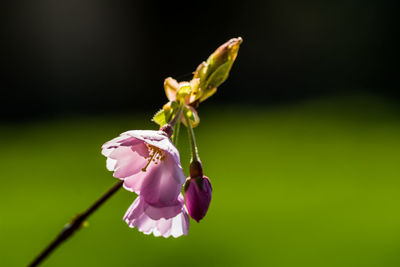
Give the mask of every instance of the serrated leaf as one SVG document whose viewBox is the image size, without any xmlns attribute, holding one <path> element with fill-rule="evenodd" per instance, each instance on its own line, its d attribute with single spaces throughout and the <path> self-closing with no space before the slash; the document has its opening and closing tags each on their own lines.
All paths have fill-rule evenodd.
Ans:
<svg viewBox="0 0 400 267">
<path fill-rule="evenodd" d="M 179 108 L 179 104 L 175 101 L 171 101 L 167 103 L 166 103 L 160 111 L 159 111 L 153 116 L 152 121 L 156 123 L 161 126 L 163 126 L 171 121 L 171 120 L 173 116 L 177 112 Z"/>
<path fill-rule="evenodd" d="M 167 123 L 166 114 L 165 110 L 163 109 L 162 109 L 159 111 L 153 116 L 152 121 L 158 124 L 160 127 L 166 124 Z"/>
</svg>

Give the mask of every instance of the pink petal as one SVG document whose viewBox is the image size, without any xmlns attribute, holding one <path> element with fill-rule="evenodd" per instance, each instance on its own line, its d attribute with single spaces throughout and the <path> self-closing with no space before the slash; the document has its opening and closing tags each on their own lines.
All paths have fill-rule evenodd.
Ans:
<svg viewBox="0 0 400 267">
<path fill-rule="evenodd" d="M 148 203 L 151 203 L 157 205 L 164 205 L 171 202 L 175 201 L 181 190 L 181 187 L 185 180 L 185 176 L 181 167 L 175 164 L 171 156 L 167 156 L 164 160 L 157 164 L 150 165 L 147 170 L 147 174 L 146 178 L 141 186 L 140 193 Z"/>
<path fill-rule="evenodd" d="M 131 155 L 128 150 L 130 146 L 137 150 L 136 152 L 139 156 L 144 157 L 148 156 L 147 148 L 142 140 L 137 139 L 128 135 L 122 135 L 110 141 L 105 143 L 102 147 L 102 154 L 108 157 L 107 160 L 107 169 L 111 171 L 115 171 L 117 167 L 128 163 L 126 162 L 130 159 Z M 117 173 L 115 177 L 123 178 L 123 175 Z M 133 158 L 138 155 L 132 154 Z M 118 165 L 118 160 L 122 161 Z"/>
<path fill-rule="evenodd" d="M 160 234 L 161 235 L 167 237 L 171 234 L 168 233 L 170 233 L 173 219 L 161 219 L 157 221 L 156 226 L 156 227 L 153 232 L 156 237 L 156 229 Z M 176 215 L 179 216 L 179 215 L 180 214 Z"/>
<path fill-rule="evenodd" d="M 157 164 L 151 161 L 145 172 L 140 171 L 135 174 L 124 179 L 124 188 L 142 195 L 145 196 L 146 201 L 152 203 L 159 203 L 163 204 L 168 203 L 176 199 L 177 196 L 181 190 L 182 185 L 185 180 L 185 176 L 181 167 L 176 165 L 171 157 L 167 155 L 165 159 Z"/>
<path fill-rule="evenodd" d="M 117 160 L 109 158 L 107 158 L 106 165 L 106 166 L 109 171 L 113 171 L 115 170 L 115 166 L 117 162 Z"/>
<path fill-rule="evenodd" d="M 172 142 L 166 135 L 165 133 L 161 131 L 141 130 L 135 130 L 131 131 L 128 131 L 122 134 L 126 134 L 141 140 L 151 145 L 159 148 L 172 156 L 176 163 L 176 164 L 180 166 L 180 159 L 179 152 Z"/>
<path fill-rule="evenodd" d="M 144 210 L 144 206 L 151 206 L 143 200 L 143 198 L 139 196 L 134 202 L 128 210 L 124 217 L 124 221 L 132 228 L 137 226 L 138 230 L 146 234 L 152 233 L 156 236 L 160 236 L 167 237 L 171 236 L 176 237 L 183 235 L 187 235 L 189 226 L 189 220 L 186 209 L 183 204 L 183 198 L 180 194 L 176 200 L 180 206 L 180 210 L 174 217 L 168 218 L 161 218 L 156 220 L 151 218 Z"/>
<path fill-rule="evenodd" d="M 144 143 L 129 147 L 122 146 L 114 150 L 109 156 L 109 158 L 117 160 L 114 168 L 115 172 L 114 173 L 114 177 L 121 178 L 125 178 L 135 174 L 142 170 L 143 166 L 144 168 L 149 161 L 143 157 L 144 149 L 148 150 L 147 149 Z"/>
<path fill-rule="evenodd" d="M 157 207 L 147 203 L 144 209 L 144 213 L 152 219 L 154 220 L 158 220 L 162 218 L 163 218 L 167 219 L 175 217 L 181 211 L 183 204 L 177 201 L 176 201 L 168 206 L 161 207 Z"/>
<path fill-rule="evenodd" d="M 186 235 L 188 234 L 189 224 L 189 217 L 187 213 L 188 212 L 182 212 L 172 219 L 172 226 L 170 230 L 172 236 L 176 238 L 182 235 Z"/>
<path fill-rule="evenodd" d="M 141 171 L 136 174 L 125 178 L 123 186 L 126 190 L 134 192 L 138 194 L 140 193 L 140 190 L 142 186 L 143 182 L 146 178 L 146 172 L 143 172 Z"/>
<path fill-rule="evenodd" d="M 172 219 L 171 236 L 176 237 L 183 235 L 181 234 L 186 235 L 188 234 L 189 224 L 190 223 L 188 213 L 186 207 L 182 204 L 182 212 Z M 178 201 L 183 204 L 185 199 L 181 193 L 178 197 Z"/>
<path fill-rule="evenodd" d="M 109 141 L 104 144 L 103 143 L 102 150 L 102 154 L 107 157 L 117 148 L 121 145 L 120 144 L 119 142 L 125 140 L 126 138 L 130 138 L 130 136 L 128 135 L 122 135 L 120 136 L 115 138 Z"/>
<path fill-rule="evenodd" d="M 151 219 L 147 216 L 144 214 L 142 214 L 138 219 L 136 222 L 136 225 L 133 226 L 135 226 L 139 229 L 138 230 L 146 234 L 150 234 L 154 229 L 156 226 L 156 221 Z"/>
<path fill-rule="evenodd" d="M 129 216 L 132 218 L 137 218 L 144 213 L 144 201 L 141 201 L 140 197 L 137 197 L 133 203 L 129 208 L 125 214 L 124 217 L 124 221 L 125 219 L 125 218 Z"/>
</svg>

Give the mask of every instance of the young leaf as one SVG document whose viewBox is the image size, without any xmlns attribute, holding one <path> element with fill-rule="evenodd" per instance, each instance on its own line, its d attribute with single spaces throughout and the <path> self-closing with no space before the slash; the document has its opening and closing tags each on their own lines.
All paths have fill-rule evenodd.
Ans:
<svg viewBox="0 0 400 267">
<path fill-rule="evenodd" d="M 166 110 L 162 109 L 160 110 L 153 116 L 152 121 L 158 124 L 160 127 L 166 124 L 167 123 L 165 111 Z"/>
<path fill-rule="evenodd" d="M 224 82 L 227 78 L 229 74 L 230 69 L 232 65 L 232 62 L 228 61 L 227 62 L 217 68 L 215 72 L 213 72 L 211 76 L 207 79 L 206 86 L 205 88 L 212 88 L 217 87 Z"/>
</svg>

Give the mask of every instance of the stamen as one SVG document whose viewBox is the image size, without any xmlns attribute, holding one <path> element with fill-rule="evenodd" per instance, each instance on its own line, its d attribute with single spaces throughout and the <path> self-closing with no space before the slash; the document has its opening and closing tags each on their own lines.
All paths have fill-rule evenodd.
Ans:
<svg viewBox="0 0 400 267">
<path fill-rule="evenodd" d="M 145 158 L 149 160 L 148 161 L 144 168 L 142 168 L 142 171 L 145 172 L 152 161 L 154 164 L 158 164 L 159 162 L 164 160 L 166 156 L 164 152 L 161 149 L 151 145 L 147 144 L 146 145 L 148 149 L 149 155 L 149 156 Z"/>
</svg>

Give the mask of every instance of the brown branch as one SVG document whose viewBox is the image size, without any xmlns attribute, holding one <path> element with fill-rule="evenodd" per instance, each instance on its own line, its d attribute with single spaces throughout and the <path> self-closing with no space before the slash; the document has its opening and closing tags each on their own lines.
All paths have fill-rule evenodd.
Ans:
<svg viewBox="0 0 400 267">
<path fill-rule="evenodd" d="M 122 187 L 123 181 L 119 181 L 104 194 L 95 202 L 84 212 L 80 214 L 76 217 L 64 227 L 60 234 L 37 256 L 32 263 L 29 264 L 28 267 L 32 267 L 37 266 L 51 253 L 63 242 L 73 235 L 76 230 L 80 229 L 82 225 L 89 216 L 93 213 L 107 200 L 116 192 Z"/>
</svg>

